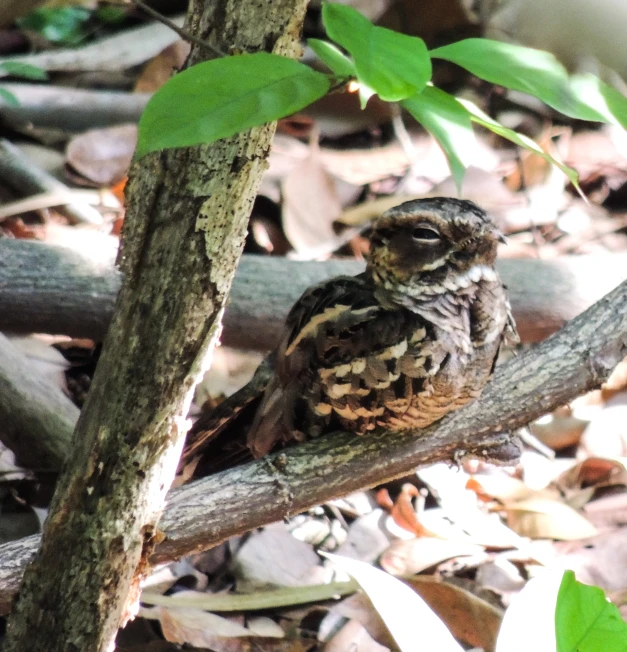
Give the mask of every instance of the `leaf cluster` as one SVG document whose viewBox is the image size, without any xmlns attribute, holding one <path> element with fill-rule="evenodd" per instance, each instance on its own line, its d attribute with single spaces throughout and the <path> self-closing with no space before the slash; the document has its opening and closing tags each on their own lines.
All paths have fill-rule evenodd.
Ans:
<svg viewBox="0 0 627 652">
<path fill-rule="evenodd" d="M 488 82 L 533 95 L 564 115 L 583 120 L 612 123 L 627 127 L 627 100 L 617 91 L 592 75 L 570 75 L 551 53 L 481 38 L 471 38 L 429 51 L 422 39 L 376 26 L 352 7 L 328 2 L 323 7 L 322 18 L 329 38 L 345 51 L 326 41 L 309 39 L 308 44 L 331 71 L 326 74 L 287 58 L 263 52 L 225 57 L 198 64 L 176 75 L 153 96 L 140 120 L 137 156 L 164 149 L 210 143 L 249 128 L 293 114 L 335 89 L 352 81 L 357 81 L 363 107 L 374 93 L 387 102 L 398 102 L 435 137 L 446 155 L 458 187 L 462 181 L 474 140 L 473 122 L 541 156 L 559 167 L 576 186 L 577 178 L 575 171 L 555 160 L 531 139 L 498 123 L 469 101 L 457 98 L 431 84 L 432 59 L 442 59 L 456 64 Z"/>
</svg>

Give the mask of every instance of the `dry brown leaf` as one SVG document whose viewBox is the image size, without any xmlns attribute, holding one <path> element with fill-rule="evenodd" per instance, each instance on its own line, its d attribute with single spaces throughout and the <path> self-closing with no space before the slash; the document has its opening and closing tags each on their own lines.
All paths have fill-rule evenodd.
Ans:
<svg viewBox="0 0 627 652">
<path fill-rule="evenodd" d="M 212 647 L 216 638 L 250 637 L 253 633 L 245 627 L 234 621 L 199 609 L 189 608 L 175 608 L 155 607 L 152 611 L 156 612 L 165 638 L 171 642 L 192 645 L 198 647 Z"/>
<path fill-rule="evenodd" d="M 620 485 L 627 486 L 627 469 L 622 461 L 595 457 L 591 457 L 574 465 L 555 480 L 555 484 L 567 497 L 571 492 L 575 492 L 585 488 L 596 487 L 616 486 Z"/>
<path fill-rule="evenodd" d="M 577 445 L 580 441 L 583 433 L 588 424 L 588 421 L 572 416 L 568 416 L 556 414 L 546 419 L 542 419 L 532 423 L 529 426 L 530 432 L 544 444 L 555 450 L 559 450 L 568 447 Z"/>
<path fill-rule="evenodd" d="M 182 39 L 172 43 L 144 66 L 136 82 L 134 90 L 138 92 L 152 93 L 159 89 L 172 75 L 172 73 L 181 69 L 190 51 L 191 45 Z"/>
<path fill-rule="evenodd" d="M 569 506 L 561 502 L 544 498 L 532 498 L 505 506 L 504 511 L 506 512 L 508 525 L 516 532 L 522 536 L 533 538 L 548 538 L 560 540 L 572 540 L 581 539 L 593 536 L 597 533 L 596 528 L 581 514 Z"/>
<path fill-rule="evenodd" d="M 416 577 L 405 582 L 412 587 L 444 622 L 456 639 L 460 640 L 469 645 L 493 651 L 502 617 L 502 611 L 468 591 L 449 583 L 440 581 L 427 577 Z"/>
<path fill-rule="evenodd" d="M 101 129 L 96 129 L 85 132 L 71 139 L 66 150 L 66 161 L 72 168 L 97 185 L 108 186 L 122 180 L 127 174 L 137 142 L 137 126 L 133 124 L 127 124 Z"/>
</svg>

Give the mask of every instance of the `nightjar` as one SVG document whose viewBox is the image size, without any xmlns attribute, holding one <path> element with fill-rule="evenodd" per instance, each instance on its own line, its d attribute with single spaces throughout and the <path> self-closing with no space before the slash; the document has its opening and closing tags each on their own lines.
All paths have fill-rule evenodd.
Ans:
<svg viewBox="0 0 627 652">
<path fill-rule="evenodd" d="M 393 431 L 423 428 L 479 396 L 493 371 L 502 341 L 516 341 L 516 330 L 504 288 L 494 268 L 498 241 L 504 237 L 484 212 L 471 202 L 446 197 L 408 201 L 384 213 L 374 221 L 369 233 L 370 247 L 365 272 L 355 277 L 339 276 L 309 288 L 291 309 L 277 350 L 267 359 L 249 385 L 225 401 L 215 414 L 202 417 L 191 430 L 185 458 L 189 459 L 207 440 L 223 429 L 229 419 L 244 409 L 248 415 L 247 446 L 256 458 L 285 442 L 315 437 L 339 428 L 361 434 L 377 429 Z"/>
</svg>

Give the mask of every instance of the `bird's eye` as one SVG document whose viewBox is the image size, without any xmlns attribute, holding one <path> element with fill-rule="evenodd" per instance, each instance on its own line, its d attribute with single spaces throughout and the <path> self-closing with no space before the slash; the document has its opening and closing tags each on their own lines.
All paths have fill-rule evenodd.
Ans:
<svg viewBox="0 0 627 652">
<path fill-rule="evenodd" d="M 440 240 L 440 234 L 434 229 L 427 227 L 415 227 L 412 232 L 412 236 L 414 240 L 424 242 L 432 242 L 434 243 Z"/>
</svg>

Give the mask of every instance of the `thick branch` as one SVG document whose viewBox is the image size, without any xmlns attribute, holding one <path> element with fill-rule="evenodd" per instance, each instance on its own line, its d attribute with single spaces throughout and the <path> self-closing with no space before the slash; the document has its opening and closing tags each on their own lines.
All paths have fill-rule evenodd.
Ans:
<svg viewBox="0 0 627 652">
<path fill-rule="evenodd" d="M 113 256 L 104 251 L 78 250 L 36 242 L 0 239 L 0 330 L 22 333 L 36 331 L 99 339 L 104 337 L 112 314 L 120 278 L 113 265 Z M 524 342 L 541 341 L 627 278 L 627 254 L 609 254 L 605 256 L 567 257 L 552 261 L 530 260 L 498 260 L 498 268 L 508 287 L 515 315 Z M 269 350 L 274 346 L 283 321 L 292 304 L 308 286 L 338 274 L 357 274 L 363 269 L 362 264 L 353 261 L 299 262 L 270 257 L 244 256 L 238 270 L 224 321 L 223 343 L 237 347 Z"/>
<path fill-rule="evenodd" d="M 230 537 L 283 518 L 330 499 L 406 474 L 417 466 L 448 459 L 470 451 L 481 452 L 510 441 L 502 432 L 515 429 L 601 384 L 615 366 L 627 353 L 627 286 L 625 282 L 551 338 L 501 367 L 478 401 L 454 413 L 441 422 L 415 435 L 382 434 L 359 437 L 346 433 L 331 435 L 195 482 L 171 492 L 161 526 L 168 537 L 157 548 L 151 559 L 154 563 L 168 562 L 187 554 L 209 548 Z M 30 538 L 0 546 L 0 613 L 8 611 L 24 567 L 36 550 L 40 538 Z"/>
</svg>

